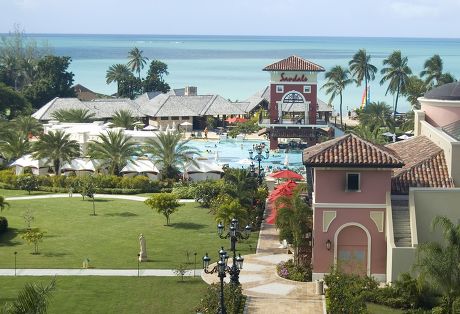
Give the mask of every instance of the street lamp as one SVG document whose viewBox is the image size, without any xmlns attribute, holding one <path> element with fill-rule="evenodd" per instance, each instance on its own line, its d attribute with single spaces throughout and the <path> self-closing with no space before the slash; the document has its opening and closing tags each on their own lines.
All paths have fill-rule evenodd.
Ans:
<svg viewBox="0 0 460 314">
<path fill-rule="evenodd" d="M 258 161 L 258 181 L 261 185 L 263 178 L 261 165 L 261 161 L 269 158 L 269 150 L 268 148 L 263 151 L 263 147 L 261 145 L 257 145 L 254 147 L 256 154 L 254 154 L 254 152 L 251 148 L 249 151 L 249 158 L 252 160 Z M 253 164 L 251 164 L 251 173 L 253 168 Z M 265 155 L 262 154 L 265 152 Z"/>
<path fill-rule="evenodd" d="M 17 251 L 15 251 L 14 254 L 14 276 L 16 276 L 17 270 Z"/>
<path fill-rule="evenodd" d="M 140 255 L 138 252 L 137 257 L 138 257 L 137 260 L 137 276 L 140 277 Z"/>
</svg>

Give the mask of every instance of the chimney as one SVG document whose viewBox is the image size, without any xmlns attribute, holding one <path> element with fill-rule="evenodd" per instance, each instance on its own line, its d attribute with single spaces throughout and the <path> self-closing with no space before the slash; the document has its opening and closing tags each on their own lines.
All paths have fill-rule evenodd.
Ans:
<svg viewBox="0 0 460 314">
<path fill-rule="evenodd" d="M 184 96 L 197 96 L 197 87 L 193 86 L 187 86 L 185 87 Z"/>
</svg>

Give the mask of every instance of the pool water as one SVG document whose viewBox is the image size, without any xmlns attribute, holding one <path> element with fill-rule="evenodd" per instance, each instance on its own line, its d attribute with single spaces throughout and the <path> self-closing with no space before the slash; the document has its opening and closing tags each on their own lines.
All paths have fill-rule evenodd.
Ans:
<svg viewBox="0 0 460 314">
<path fill-rule="evenodd" d="M 213 140 L 190 140 L 189 145 L 197 148 L 201 153 L 201 157 L 216 160 L 219 165 L 228 165 L 234 168 L 248 168 L 252 161 L 249 158 L 249 150 L 253 149 L 253 145 L 264 143 L 266 147 L 269 147 L 269 141 L 245 140 L 230 139 L 225 141 Z M 295 170 L 302 170 L 303 168 L 301 151 L 288 151 L 287 153 L 283 150 L 279 150 L 279 152 L 270 152 L 269 159 L 261 161 L 261 165 L 264 169 L 268 167 L 273 170 L 289 168 Z M 255 164 L 257 168 L 258 161 L 254 161 Z"/>
</svg>

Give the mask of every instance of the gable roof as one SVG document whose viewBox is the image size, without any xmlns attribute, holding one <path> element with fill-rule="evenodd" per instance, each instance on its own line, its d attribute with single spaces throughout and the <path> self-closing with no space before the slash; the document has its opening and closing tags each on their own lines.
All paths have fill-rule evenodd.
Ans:
<svg viewBox="0 0 460 314">
<path fill-rule="evenodd" d="M 326 71 L 323 67 L 310 61 L 294 55 L 287 58 L 274 63 L 267 66 L 262 71 L 304 71 L 319 72 Z"/>
<path fill-rule="evenodd" d="M 453 181 L 449 174 L 448 169 L 443 150 L 425 136 L 416 136 L 404 141 L 393 143 L 386 145 L 387 148 L 398 154 L 405 164 L 402 168 L 394 170 L 392 181 L 392 192 L 399 194 L 407 194 L 410 187 L 454 187 Z"/>
<path fill-rule="evenodd" d="M 403 161 L 396 155 L 384 147 L 366 141 L 353 134 L 348 134 L 341 137 L 327 141 L 305 149 L 303 153 L 303 162 L 306 166 L 317 167 L 351 167 L 374 168 L 398 168 L 404 165 Z"/>
</svg>

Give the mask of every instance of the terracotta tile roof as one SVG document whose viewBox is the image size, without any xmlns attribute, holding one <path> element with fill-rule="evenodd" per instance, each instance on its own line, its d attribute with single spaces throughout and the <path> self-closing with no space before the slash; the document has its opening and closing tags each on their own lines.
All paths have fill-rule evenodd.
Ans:
<svg viewBox="0 0 460 314">
<path fill-rule="evenodd" d="M 454 187 L 453 181 L 449 174 L 443 150 L 431 141 L 426 136 L 417 136 L 407 140 L 386 145 L 387 148 L 398 154 L 405 164 L 403 168 L 395 169 L 392 179 L 392 192 L 396 194 L 407 194 L 410 187 L 446 187 L 444 188 Z"/>
<path fill-rule="evenodd" d="M 294 55 L 279 61 L 267 66 L 262 70 L 267 71 L 308 71 L 319 72 L 326 71 L 323 67 L 312 62 L 304 59 Z"/>
<path fill-rule="evenodd" d="M 393 168 L 402 167 L 404 163 L 396 154 L 382 146 L 371 143 L 364 140 L 353 134 L 348 134 L 343 136 L 305 149 L 303 153 L 303 162 L 306 166 L 319 167 L 352 167 L 375 168 Z"/>
</svg>

